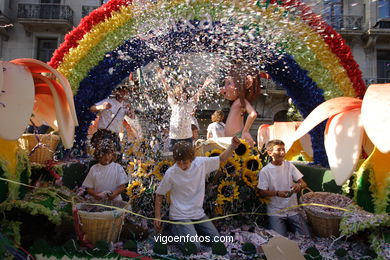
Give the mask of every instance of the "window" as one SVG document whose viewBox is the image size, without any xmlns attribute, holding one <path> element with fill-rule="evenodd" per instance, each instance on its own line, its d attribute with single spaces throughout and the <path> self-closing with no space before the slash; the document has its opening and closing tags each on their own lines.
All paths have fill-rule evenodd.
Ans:
<svg viewBox="0 0 390 260">
<path fill-rule="evenodd" d="M 61 2 L 61 0 L 41 0 L 41 3 L 52 4 L 60 4 Z"/>
<path fill-rule="evenodd" d="M 390 50 L 377 50 L 377 75 L 378 79 L 377 83 L 390 83 Z"/>
<path fill-rule="evenodd" d="M 378 18 L 390 18 L 390 0 L 379 0 L 378 3 L 378 7 L 377 5 L 378 11 Z"/>
<path fill-rule="evenodd" d="M 341 0 L 324 0 L 324 17 L 327 22 L 333 27 L 336 29 L 339 29 L 343 27 L 343 1 Z"/>
<path fill-rule="evenodd" d="M 37 58 L 39 60 L 46 62 L 50 61 L 51 58 L 53 53 L 57 47 L 57 44 L 58 40 L 56 39 L 38 39 Z"/>
</svg>

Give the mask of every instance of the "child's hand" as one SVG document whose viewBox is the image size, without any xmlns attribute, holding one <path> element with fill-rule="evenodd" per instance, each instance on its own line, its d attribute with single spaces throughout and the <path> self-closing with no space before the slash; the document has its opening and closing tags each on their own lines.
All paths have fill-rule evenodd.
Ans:
<svg viewBox="0 0 390 260">
<path fill-rule="evenodd" d="M 237 136 L 234 136 L 232 139 L 231 145 L 233 149 L 237 149 L 238 147 L 241 143 L 241 142 Z"/>
<path fill-rule="evenodd" d="M 291 191 L 295 193 L 298 193 L 301 189 L 301 185 L 298 183 L 294 183 L 292 186 Z"/>
<path fill-rule="evenodd" d="M 109 109 L 113 106 L 108 102 L 104 102 L 102 105 L 103 110 Z"/>
<path fill-rule="evenodd" d="M 157 217 L 154 221 L 154 226 L 157 232 L 161 232 L 162 226 L 162 222 L 158 220 L 157 221 Z M 159 217 L 158 219 L 160 219 Z"/>
<path fill-rule="evenodd" d="M 255 144 L 255 143 L 250 133 L 248 132 L 242 132 L 242 135 L 241 135 L 244 140 L 251 146 L 254 146 Z"/>
<path fill-rule="evenodd" d="M 92 196 L 97 200 L 99 200 L 107 198 L 106 197 L 106 193 L 105 192 L 102 192 L 98 193 Z"/>
</svg>

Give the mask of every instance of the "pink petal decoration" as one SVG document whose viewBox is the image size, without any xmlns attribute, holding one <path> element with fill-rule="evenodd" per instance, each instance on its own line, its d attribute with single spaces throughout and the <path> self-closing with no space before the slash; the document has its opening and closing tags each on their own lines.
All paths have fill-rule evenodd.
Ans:
<svg viewBox="0 0 390 260">
<path fill-rule="evenodd" d="M 270 139 L 269 134 L 269 129 L 270 125 L 267 124 L 263 124 L 259 126 L 257 136 L 257 145 L 259 150 L 263 149 L 264 144 L 265 146 Z"/>
<path fill-rule="evenodd" d="M 390 140 L 389 136 L 390 122 L 390 84 L 378 84 L 376 85 L 370 85 L 367 90 L 363 100 L 362 109 L 362 121 L 368 137 L 377 148 L 381 152 L 385 154 L 390 152 Z"/>
<path fill-rule="evenodd" d="M 328 158 L 329 164 L 337 185 L 343 185 L 350 177 L 354 171 L 360 158 L 362 146 L 362 142 L 364 130 L 360 118 L 360 109 L 353 109 L 333 116 L 327 123 L 325 134 L 325 147 Z"/>
<path fill-rule="evenodd" d="M 299 139 L 320 123 L 330 117 L 339 113 L 361 107 L 362 100 L 350 97 L 340 97 L 332 99 L 326 101 L 321 104 L 310 113 L 302 123 L 297 130 L 294 135 L 292 139 L 297 140 Z"/>
<path fill-rule="evenodd" d="M 55 130 L 58 130 L 58 125 L 56 119 L 56 117 L 54 101 L 52 94 L 42 94 L 40 93 L 35 95 L 35 101 L 33 111 L 33 115 L 32 120 L 34 124 L 38 126 L 43 124 L 44 123 L 48 125 Z"/>
<path fill-rule="evenodd" d="M 64 90 L 65 91 L 68 102 L 73 120 L 75 125 L 77 126 L 78 124 L 77 115 L 76 115 L 74 103 L 72 90 L 70 85 L 68 81 L 63 75 L 53 68 L 47 64 L 41 61 L 33 59 L 27 58 L 24 58 L 20 59 L 16 59 L 11 61 L 12 63 L 21 64 L 22 64 L 28 67 L 32 73 L 51 73 L 58 80 L 60 85 Z"/>
<path fill-rule="evenodd" d="M 68 149 L 73 146 L 75 125 L 72 117 L 67 98 L 64 88 L 55 81 L 51 79 L 45 77 L 39 74 L 34 74 L 34 79 L 41 82 L 45 84 L 50 88 L 54 102 L 57 123 L 62 142 L 65 148 Z"/>
</svg>

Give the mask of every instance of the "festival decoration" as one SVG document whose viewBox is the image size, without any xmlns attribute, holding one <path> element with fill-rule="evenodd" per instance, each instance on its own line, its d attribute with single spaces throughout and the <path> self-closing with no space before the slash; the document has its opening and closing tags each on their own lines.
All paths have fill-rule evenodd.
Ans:
<svg viewBox="0 0 390 260">
<path fill-rule="evenodd" d="M 236 21 L 246 34 L 252 31 L 262 31 L 262 35 L 270 35 L 259 44 L 264 46 L 263 50 L 269 49 L 270 54 L 262 68 L 276 83 L 285 88 L 304 118 L 317 106 L 325 100 L 339 96 L 363 97 L 365 89 L 358 66 L 353 59 L 350 49 L 340 35 L 310 10 L 308 6 L 300 1 L 246 1 L 242 2 L 232 1 L 219 2 L 211 0 L 207 1 L 177 1 L 171 2 L 159 1 L 154 4 L 140 5 L 126 1 L 114 0 L 105 4 L 83 19 L 79 26 L 66 36 L 65 41 L 55 53 L 50 63 L 68 77 L 74 91 L 77 113 L 82 123 L 76 133 L 77 144 L 83 144 L 90 121 L 95 117 L 86 108 L 107 96 L 113 88 L 137 66 L 143 66 L 158 58 L 168 56 L 173 52 L 182 53 L 194 51 L 189 47 L 198 42 L 198 50 L 214 51 L 225 50 L 226 35 L 221 39 L 217 33 L 223 34 L 225 30 L 223 21 L 234 11 L 235 17 L 244 16 L 250 17 L 250 23 L 245 24 L 246 20 Z M 311 132 L 313 146 L 314 162 L 327 166 L 323 143 L 324 124 L 319 129 Z M 214 36 L 213 42 L 207 39 Z M 258 38 L 255 34 L 254 44 Z M 190 39 L 205 39 L 196 41 Z"/>
<path fill-rule="evenodd" d="M 40 61 L 32 59 L 17 59 L 10 62 L 0 62 L 2 68 L 0 85 L 3 92 L 0 95 L 0 104 L 2 104 L 0 111 L 0 119 L 9 123 L 1 123 L 0 130 L 0 165 L 4 176 L 12 180 L 26 182 L 30 173 L 30 169 L 28 165 L 27 156 L 18 146 L 17 140 L 23 133 L 30 120 L 32 114 L 35 116 L 31 119 L 36 125 L 40 125 L 44 121 L 50 125 L 53 129 L 58 130 L 63 144 L 65 148 L 69 148 L 73 146 L 74 134 L 75 127 L 78 123 L 74 106 L 72 93 L 68 81 L 57 71 L 46 64 Z M 8 198 L 15 199 L 23 193 L 18 194 L 19 185 L 15 184 L 8 184 L 9 191 Z M 45 76 L 41 74 L 45 72 Z"/>
<path fill-rule="evenodd" d="M 292 142 L 291 137 L 302 122 L 274 122 L 273 125 L 264 124 L 260 125 L 258 129 L 257 142 L 258 149 L 260 150 L 264 149 L 266 144 L 273 139 L 279 139 L 285 142 L 286 156 L 286 160 L 293 160 L 296 156 L 303 155 L 307 161 L 312 161 L 313 152 L 310 137 L 307 133 L 298 140 Z"/>
<path fill-rule="evenodd" d="M 356 169 L 357 165 L 362 153 L 362 149 L 370 155 L 360 167 L 358 171 L 360 177 L 364 171 L 370 171 L 372 175 L 370 189 L 373 193 L 376 213 L 385 212 L 389 201 L 390 187 L 389 183 L 390 179 L 390 168 L 387 162 L 390 158 L 390 141 L 388 137 L 387 130 L 390 126 L 390 120 L 389 113 L 385 112 L 390 110 L 389 106 L 390 92 L 390 84 L 383 85 L 371 85 L 364 96 L 363 100 L 349 97 L 341 97 L 329 100 L 317 107 L 305 120 L 297 130 L 292 139 L 296 140 L 308 132 L 316 125 L 329 118 L 326 126 L 325 135 L 325 145 L 330 164 L 331 169 L 337 184 L 342 185 L 349 178 Z M 371 143 L 375 146 L 373 149 Z"/>
</svg>

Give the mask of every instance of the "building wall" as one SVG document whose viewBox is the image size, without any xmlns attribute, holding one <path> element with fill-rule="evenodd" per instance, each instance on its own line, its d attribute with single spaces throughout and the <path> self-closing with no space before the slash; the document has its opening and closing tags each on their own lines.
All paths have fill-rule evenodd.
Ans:
<svg viewBox="0 0 390 260">
<path fill-rule="evenodd" d="M 357 30 L 338 30 L 346 40 L 351 49 L 355 59 L 359 65 L 364 78 L 375 80 L 378 76 L 377 50 L 386 50 L 390 51 L 390 29 L 375 29 L 378 19 L 378 1 L 364 0 L 343 0 L 342 3 L 344 16 L 362 16 L 361 29 Z M 39 0 L 0 0 L 0 8 L 1 14 L 9 18 L 14 27 L 5 28 L 6 35 L 0 33 L 0 59 L 5 60 L 11 60 L 17 58 L 37 58 L 37 47 L 39 38 L 53 38 L 57 39 L 57 47 L 63 41 L 65 33 L 44 31 L 34 32 L 30 33 L 26 31 L 23 25 L 19 23 L 17 17 L 18 3 L 39 3 Z M 276 93 L 262 93 L 254 103 L 254 106 L 259 114 L 252 131 L 255 136 L 257 127 L 260 123 L 272 123 L 277 112 L 288 110 L 288 97 L 281 92 Z M 99 6 L 102 0 L 61 0 L 61 4 L 70 6 L 74 12 L 73 21 L 73 25 L 77 27 L 82 17 L 82 6 Z M 318 14 L 326 15 L 327 10 L 325 1 L 315 0 L 305 0 L 312 8 Z M 220 107 L 211 105 L 207 108 L 210 113 Z M 202 125 L 207 125 L 210 121 L 205 116 L 202 120 Z M 223 107 L 226 111 L 229 107 L 228 103 L 223 103 Z"/>
<path fill-rule="evenodd" d="M 65 33 L 45 31 L 33 32 L 27 32 L 22 24 L 18 23 L 17 13 L 18 9 L 18 4 L 21 3 L 25 4 L 32 3 L 39 4 L 40 0 L 0 0 L 0 11 L 9 18 L 14 26 L 6 29 L 9 36 L 8 40 L 0 39 L 2 49 L 0 53 L 0 58 L 3 60 L 11 60 L 17 58 L 37 58 L 37 39 L 42 38 L 48 38 L 57 39 L 57 47 L 63 42 Z M 101 1 L 99 0 L 61 0 L 61 5 L 68 5 L 73 11 L 73 27 L 78 25 L 82 17 L 82 6 L 99 6 Z"/>
</svg>

